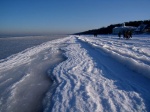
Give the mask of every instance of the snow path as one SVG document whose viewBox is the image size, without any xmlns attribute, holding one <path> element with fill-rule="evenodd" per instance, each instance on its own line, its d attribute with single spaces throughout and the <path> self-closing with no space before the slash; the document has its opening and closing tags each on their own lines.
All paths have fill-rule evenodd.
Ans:
<svg viewBox="0 0 150 112">
<path fill-rule="evenodd" d="M 107 46 L 103 48 L 105 49 L 100 49 L 94 46 L 95 42 L 96 43 L 98 38 L 76 37 L 73 36 L 65 43 L 69 45 L 62 49 L 66 51 L 65 55 L 68 59 L 59 65 L 54 69 L 52 78 L 54 82 L 53 83 L 53 88 L 48 92 L 44 102 L 45 106 L 45 112 L 68 112 L 66 111 L 73 112 L 75 111 L 80 112 L 108 112 L 125 111 L 130 112 L 137 111 L 141 112 L 142 111 L 149 111 L 150 109 L 149 105 L 150 103 L 150 87 L 147 85 L 150 85 L 150 81 L 146 77 L 142 76 L 138 70 L 135 72 L 125 66 L 112 56 L 107 50 L 108 47 L 112 50 L 109 46 L 108 42 L 102 45 Z M 144 73 L 144 75 L 149 76 L 149 71 Z M 100 39 L 100 43 L 106 41 Z M 145 61 L 149 63 L 148 59 Z M 145 53 L 147 56 L 149 58 L 147 54 Z M 94 44 L 93 43 L 94 40 Z"/>
<path fill-rule="evenodd" d="M 112 57 L 116 60 L 120 61 L 121 63 L 125 65 L 132 70 L 133 70 L 140 73 L 141 74 L 145 75 L 146 77 L 150 78 L 150 43 L 150 39 L 148 39 L 144 41 L 144 39 L 142 40 L 139 39 L 135 41 L 136 40 L 130 40 L 130 42 L 114 38 L 113 39 L 109 38 L 101 38 L 103 39 L 97 38 L 84 38 L 83 41 L 84 41 L 91 44 L 93 46 L 102 50 Z"/>
</svg>

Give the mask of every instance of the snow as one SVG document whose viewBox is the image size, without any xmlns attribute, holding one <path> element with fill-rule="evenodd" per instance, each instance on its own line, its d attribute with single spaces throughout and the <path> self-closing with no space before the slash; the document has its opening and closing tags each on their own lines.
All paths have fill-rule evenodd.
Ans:
<svg viewBox="0 0 150 112">
<path fill-rule="evenodd" d="M 118 39 L 118 37 L 114 35 L 102 35 L 95 37 L 89 35 L 81 36 L 77 36 L 71 35 L 71 36 L 61 39 L 50 41 L 42 44 L 38 46 L 32 47 L 11 56 L 5 59 L 0 60 L 0 111 L 5 112 L 9 112 L 10 110 L 13 112 L 31 112 L 35 111 L 54 112 L 67 112 L 65 111 L 74 112 L 113 112 L 120 111 L 135 112 L 135 111 L 139 112 L 143 111 L 146 112 L 150 111 L 150 86 L 150 35 L 134 35 L 133 38 L 128 40 L 124 39 Z"/>
<path fill-rule="evenodd" d="M 144 75 L 150 78 L 150 50 L 149 39 L 145 41 L 137 40 L 132 42 L 132 40 L 128 43 L 124 42 L 124 40 L 115 41 L 115 42 L 110 39 L 100 40 L 95 39 L 91 40 L 89 38 L 87 39 L 83 39 L 83 41 L 85 41 L 94 47 L 103 51 L 108 55 L 118 61 L 125 65 L 131 69 Z M 146 47 L 145 45 L 146 43 Z"/>
</svg>

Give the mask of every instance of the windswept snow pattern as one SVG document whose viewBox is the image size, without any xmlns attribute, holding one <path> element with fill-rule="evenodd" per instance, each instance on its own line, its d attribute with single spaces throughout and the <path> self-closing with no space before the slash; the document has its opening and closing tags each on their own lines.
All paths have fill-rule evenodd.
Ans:
<svg viewBox="0 0 150 112">
<path fill-rule="evenodd" d="M 96 38 L 92 36 L 70 36 L 66 38 L 58 40 L 48 42 L 39 46 L 28 49 L 11 57 L 10 57 L 5 60 L 1 60 L 0 67 L 0 80 L 2 81 L 1 85 L 4 91 L 4 92 L 0 92 L 2 96 L 0 99 L 0 108 L 2 107 L 7 112 L 10 108 L 14 106 L 13 103 L 12 96 L 15 100 L 15 90 L 21 90 L 19 84 L 21 85 L 23 81 L 30 80 L 27 78 L 31 75 L 33 75 L 28 68 L 30 68 L 34 71 L 39 72 L 33 67 L 27 67 L 30 65 L 36 64 L 41 62 L 40 58 L 41 59 L 45 59 L 46 63 L 50 58 L 52 62 L 57 56 L 63 53 L 67 59 L 55 66 L 53 70 L 49 69 L 48 72 L 50 77 L 52 81 L 52 86 L 50 86 L 43 100 L 43 111 L 46 112 L 117 112 L 150 112 L 150 46 L 150 36 L 145 36 L 133 37 L 131 40 L 119 39 L 115 36 L 99 36 Z M 19 78 L 19 73 L 15 83 L 11 82 L 9 86 L 7 84 L 12 80 L 10 76 L 11 72 L 15 73 L 20 66 L 21 68 L 26 75 L 24 75 Z M 43 67 L 48 66 L 48 63 Z M 4 95 L 5 92 L 7 95 Z M 9 64 L 13 62 L 13 64 Z"/>
<path fill-rule="evenodd" d="M 54 81 L 53 86 L 55 89 L 49 91 L 46 99 L 45 104 L 47 104 L 45 112 L 53 111 L 51 112 L 62 112 L 66 111 L 77 112 L 107 112 L 126 111 L 130 112 L 135 111 L 149 111 L 150 95 L 149 97 L 150 88 L 148 85 L 150 84 L 149 79 L 141 75 L 139 71 L 132 71 L 132 68 L 125 66 L 126 62 L 131 59 L 126 58 L 122 61 L 118 59 L 117 53 L 119 56 L 123 56 L 124 51 L 121 52 L 119 49 L 123 45 L 127 47 L 123 47 L 121 48 L 129 52 L 130 52 L 130 45 L 132 40 L 121 40 L 122 44 L 115 38 L 114 39 L 108 38 L 102 38 L 82 37 L 73 37 L 67 42 L 68 46 L 62 49 L 66 51 L 65 55 L 69 58 L 54 69 L 52 77 Z M 138 62 L 137 57 L 132 55 L 133 54 L 128 53 L 128 58 L 131 54 L 130 58 L 134 57 L 133 60 Z M 150 72 L 145 72 L 144 75 L 148 77 Z M 147 57 L 144 62 L 148 62 Z M 144 54 L 148 57 L 147 53 L 142 53 Z M 118 52 L 115 54 L 111 53 L 113 52 Z M 112 45 L 115 48 L 112 50 Z M 130 64 L 134 64 L 132 61 Z M 142 64 L 138 66 L 144 66 Z M 150 70 L 148 68 L 144 70 Z M 128 41 L 129 44 L 125 43 Z M 149 64 L 146 65 L 149 67 Z M 132 46 L 134 46 L 134 42 Z"/>
</svg>

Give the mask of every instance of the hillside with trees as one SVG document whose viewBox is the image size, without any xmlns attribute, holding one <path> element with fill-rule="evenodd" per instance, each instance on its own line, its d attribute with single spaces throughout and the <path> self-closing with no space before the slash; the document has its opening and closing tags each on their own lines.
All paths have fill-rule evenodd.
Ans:
<svg viewBox="0 0 150 112">
<path fill-rule="evenodd" d="M 82 34 L 86 34 L 84 35 L 89 34 L 112 34 L 112 30 L 114 27 L 118 27 L 122 25 L 122 23 L 118 23 L 120 24 L 112 24 L 106 27 L 103 27 L 98 29 L 94 29 L 82 32 L 77 33 L 75 33 L 79 35 Z M 131 26 L 138 27 L 141 23 L 145 24 L 149 24 L 150 26 L 150 20 L 145 20 L 143 21 L 136 21 L 124 22 L 126 26 Z"/>
</svg>

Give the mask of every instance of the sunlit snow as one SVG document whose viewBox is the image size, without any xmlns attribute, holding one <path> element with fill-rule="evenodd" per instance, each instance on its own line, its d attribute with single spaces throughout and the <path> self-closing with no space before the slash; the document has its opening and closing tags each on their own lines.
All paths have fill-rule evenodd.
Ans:
<svg viewBox="0 0 150 112">
<path fill-rule="evenodd" d="M 133 38 L 128 40 L 124 39 L 120 39 L 115 35 L 99 35 L 98 37 L 88 36 L 75 36 L 73 35 L 68 37 L 47 42 L 37 46 L 29 48 L 25 50 L 0 61 L 0 112 L 35 112 L 39 111 L 50 112 L 117 112 L 139 112 L 143 111 L 146 112 L 150 111 L 150 41 L 150 35 L 133 35 Z"/>
</svg>

